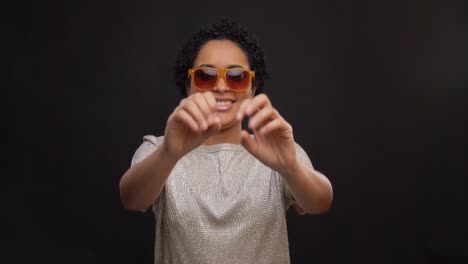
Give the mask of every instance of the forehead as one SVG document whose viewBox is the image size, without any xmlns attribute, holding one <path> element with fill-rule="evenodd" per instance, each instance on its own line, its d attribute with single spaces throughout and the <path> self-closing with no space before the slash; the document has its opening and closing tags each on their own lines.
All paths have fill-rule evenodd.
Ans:
<svg viewBox="0 0 468 264">
<path fill-rule="evenodd" d="M 203 64 L 211 64 L 218 68 L 226 68 L 232 65 L 239 65 L 244 67 L 249 68 L 248 58 L 246 54 L 237 44 L 230 40 L 210 40 L 201 47 L 194 62 L 194 66 L 197 67 Z"/>
</svg>

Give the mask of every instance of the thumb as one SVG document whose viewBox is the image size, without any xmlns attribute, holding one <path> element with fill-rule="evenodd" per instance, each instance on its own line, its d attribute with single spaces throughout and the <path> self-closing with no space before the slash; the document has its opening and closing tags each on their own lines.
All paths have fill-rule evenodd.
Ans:
<svg viewBox="0 0 468 264">
<path fill-rule="evenodd" d="M 252 139 L 247 131 L 243 130 L 241 132 L 241 143 L 243 147 L 247 149 L 254 157 L 258 149 L 258 143 L 254 140 L 256 139 Z"/>
</svg>

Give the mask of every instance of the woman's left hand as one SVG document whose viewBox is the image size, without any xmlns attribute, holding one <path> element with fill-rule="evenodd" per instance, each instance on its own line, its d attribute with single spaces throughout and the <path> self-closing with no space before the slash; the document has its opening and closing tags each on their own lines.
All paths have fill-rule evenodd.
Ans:
<svg viewBox="0 0 468 264">
<path fill-rule="evenodd" d="M 251 99 L 246 99 L 241 105 L 236 117 L 240 121 L 247 115 L 249 119 L 248 127 L 254 131 L 254 138 L 251 138 L 248 132 L 244 130 L 241 133 L 241 143 L 249 152 L 263 163 L 281 174 L 285 173 L 297 163 L 295 148 L 295 143 L 292 128 L 290 124 L 284 120 L 277 110 L 272 106 L 270 101 L 266 95 L 261 94 Z"/>
</svg>

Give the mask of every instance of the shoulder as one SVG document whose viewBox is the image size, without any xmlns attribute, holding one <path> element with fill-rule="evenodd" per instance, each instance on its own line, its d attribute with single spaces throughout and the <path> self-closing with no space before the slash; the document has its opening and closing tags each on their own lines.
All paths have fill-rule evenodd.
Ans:
<svg viewBox="0 0 468 264">
<path fill-rule="evenodd" d="M 143 143 L 141 144 L 150 144 L 155 146 L 159 146 L 163 141 L 164 140 L 164 136 L 144 135 L 146 136 L 143 136 Z"/>
<path fill-rule="evenodd" d="M 299 144 L 296 142 L 295 141 L 295 146 L 297 158 L 301 161 L 303 162 L 310 167 L 314 168 L 313 167 L 311 160 L 308 154 L 304 148 Z"/>
<path fill-rule="evenodd" d="M 304 149 L 299 143 L 295 142 L 295 146 L 296 152 L 303 154 L 306 154 L 306 151 Z"/>
<path fill-rule="evenodd" d="M 164 139 L 164 136 L 145 135 L 142 139 L 142 142 L 134 154 L 132 160 L 131 164 L 132 166 L 146 158 L 148 155 L 152 153 L 155 149 L 161 145 Z"/>
</svg>

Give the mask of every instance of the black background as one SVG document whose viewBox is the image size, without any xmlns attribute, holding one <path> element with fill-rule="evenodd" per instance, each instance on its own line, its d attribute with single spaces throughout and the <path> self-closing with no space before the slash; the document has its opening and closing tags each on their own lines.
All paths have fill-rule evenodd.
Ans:
<svg viewBox="0 0 468 264">
<path fill-rule="evenodd" d="M 283 1 L 274 4 L 270 1 L 189 1 L 58 1 L 16 2 L 15 6 L 4 6 L 4 34 L 7 93 L 2 98 L 8 134 L 4 139 L 7 143 L 7 170 L 2 176 L 2 217 L 6 231 L 1 239 L 9 245 L 1 263 L 23 263 L 28 260 L 37 263 L 153 263 L 154 224 L 153 213 L 126 212 L 119 201 L 118 184 L 121 176 L 129 166 L 132 155 L 146 134 L 162 135 L 167 117 L 180 99 L 171 76 L 176 52 L 184 40 L 201 26 L 222 17 L 230 17 L 242 23 L 257 36 L 265 50 L 272 79 L 266 83 L 265 90 L 275 106 L 293 126 L 296 140 L 308 153 L 316 168 L 328 176 L 333 185 L 335 194 L 332 207 L 326 214 L 299 216 L 291 209 L 287 214 L 292 263 L 461 263 L 468 260 L 467 196 L 466 192 L 464 106 L 466 99 L 466 22 L 463 2 L 425 1 L 322 1 Z"/>
</svg>

